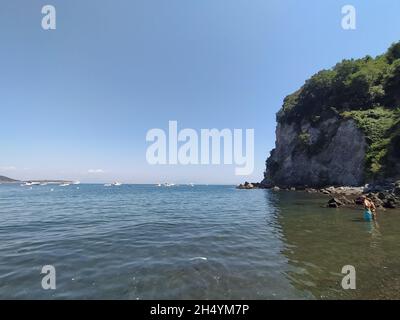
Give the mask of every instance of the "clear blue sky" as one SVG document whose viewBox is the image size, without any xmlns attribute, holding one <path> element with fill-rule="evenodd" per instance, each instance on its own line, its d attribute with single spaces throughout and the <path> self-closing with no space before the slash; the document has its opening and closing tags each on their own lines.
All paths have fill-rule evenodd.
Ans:
<svg viewBox="0 0 400 320">
<path fill-rule="evenodd" d="M 0 174 L 22 179 L 53 178 L 76 179 L 89 182 L 117 180 L 136 183 L 176 182 L 215 183 L 237 183 L 246 180 L 261 181 L 265 160 L 275 142 L 275 116 L 285 96 L 299 88 L 307 78 L 322 68 L 329 68 L 342 59 L 383 53 L 391 43 L 400 40 L 400 0 L 302 0 L 130 0 L 100 1 L 14 0 L 0 2 L 0 106 L 1 114 L 0 137 Z M 167 128 L 169 120 L 177 120 L 180 128 L 255 128 L 255 171 L 251 177 L 235 177 L 233 166 L 151 166 L 146 163 L 145 152 L 148 145 L 145 140 L 146 132 L 152 128 Z M 44 31 L 41 27 L 41 7 L 50 3 L 57 8 L 57 31 Z M 357 31 L 346 31 L 341 28 L 341 7 L 350 3 L 357 8 Z"/>
</svg>

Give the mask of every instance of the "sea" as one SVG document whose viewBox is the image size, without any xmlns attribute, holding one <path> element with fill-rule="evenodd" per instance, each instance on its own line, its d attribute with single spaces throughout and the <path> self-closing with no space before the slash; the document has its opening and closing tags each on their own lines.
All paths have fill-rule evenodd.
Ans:
<svg viewBox="0 0 400 320">
<path fill-rule="evenodd" d="M 176 185 L 172 186 L 140 185 L 105 186 L 98 184 L 86 184 L 65 186 L 51 185 L 25 187 L 18 184 L 2 184 L 0 188 L 0 299 L 260 299 L 400 299 L 400 212 L 395 210 L 378 210 L 377 222 L 364 222 L 362 208 L 346 209 L 326 208 L 327 196 L 298 191 L 240 190 L 232 186 L 202 185 Z M 356 289 L 350 289 L 345 287 L 348 266 L 354 269 Z M 46 287 L 48 267 L 54 277 L 54 288 Z"/>
</svg>

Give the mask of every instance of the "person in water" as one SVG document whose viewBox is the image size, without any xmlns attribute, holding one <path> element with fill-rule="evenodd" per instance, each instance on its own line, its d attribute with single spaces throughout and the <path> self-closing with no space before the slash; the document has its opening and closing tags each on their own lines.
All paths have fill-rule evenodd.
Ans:
<svg viewBox="0 0 400 320">
<path fill-rule="evenodd" d="M 362 196 L 365 211 L 364 212 L 364 218 L 367 222 L 368 221 L 376 220 L 376 207 L 372 200 L 364 196 Z"/>
</svg>

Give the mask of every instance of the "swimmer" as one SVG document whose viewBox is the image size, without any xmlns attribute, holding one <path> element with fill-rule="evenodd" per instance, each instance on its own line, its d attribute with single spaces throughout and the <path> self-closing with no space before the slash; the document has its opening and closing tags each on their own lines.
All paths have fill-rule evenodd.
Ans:
<svg viewBox="0 0 400 320">
<path fill-rule="evenodd" d="M 362 198 L 364 206 L 365 211 L 364 212 L 364 218 L 367 222 L 368 221 L 376 220 L 377 216 L 376 215 L 376 207 L 372 200 L 364 196 L 360 197 Z"/>
</svg>

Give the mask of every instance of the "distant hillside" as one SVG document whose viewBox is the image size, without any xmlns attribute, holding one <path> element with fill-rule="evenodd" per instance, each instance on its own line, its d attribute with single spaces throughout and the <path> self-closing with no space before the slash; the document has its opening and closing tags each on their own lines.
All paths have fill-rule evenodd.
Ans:
<svg viewBox="0 0 400 320">
<path fill-rule="evenodd" d="M 17 180 L 15 180 L 4 176 L 0 176 L 0 183 L 15 183 L 19 181 Z"/>
</svg>

